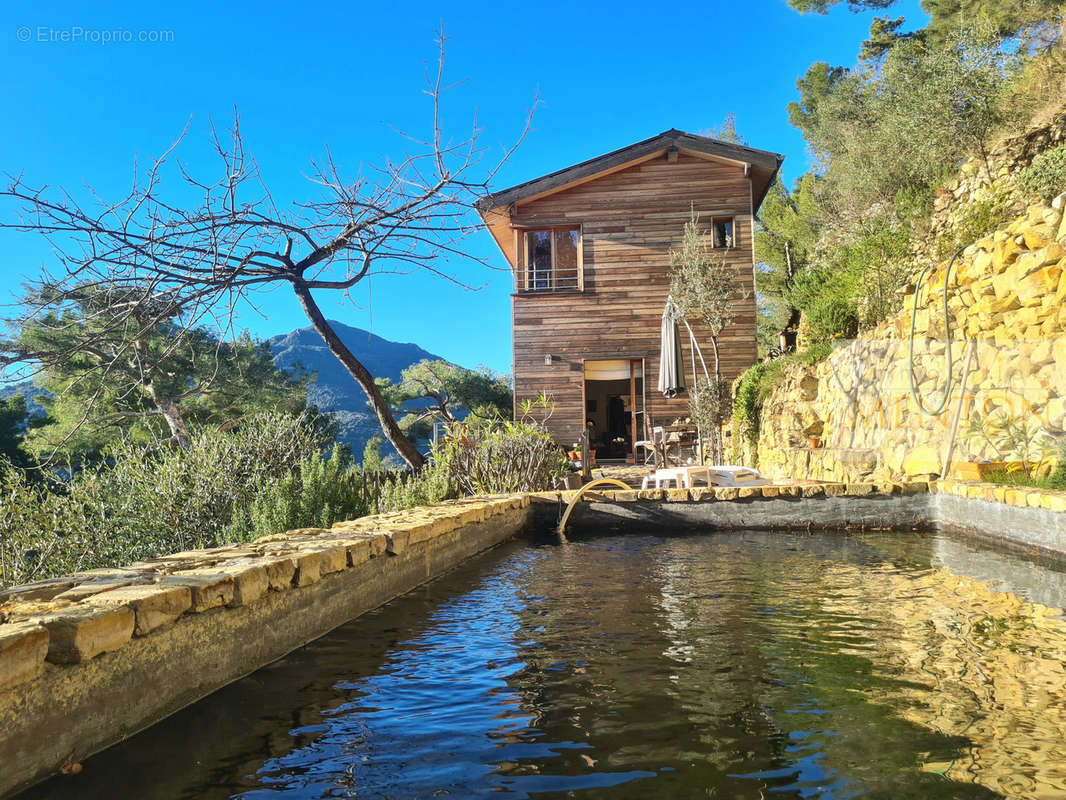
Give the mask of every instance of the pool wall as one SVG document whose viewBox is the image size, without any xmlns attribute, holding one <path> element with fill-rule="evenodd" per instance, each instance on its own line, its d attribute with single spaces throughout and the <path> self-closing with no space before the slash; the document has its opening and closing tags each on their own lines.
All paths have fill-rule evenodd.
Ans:
<svg viewBox="0 0 1066 800">
<path fill-rule="evenodd" d="M 1029 552 L 1033 551 L 1059 559 L 1066 558 L 1066 493 L 946 480 L 932 484 L 933 498 L 931 512 L 940 528 L 946 528 L 979 538 L 1005 548 Z"/>
<path fill-rule="evenodd" d="M 866 484 L 750 488 L 726 493 L 721 490 L 658 490 L 660 497 L 655 491 L 590 493 L 589 502 L 574 509 L 566 531 L 572 535 L 610 531 L 621 533 L 659 531 L 674 533 L 686 529 L 817 530 L 843 527 L 897 529 L 927 528 L 934 525 L 927 483 L 878 485 Z M 544 527 L 552 520 L 552 502 L 542 502 L 535 505 L 535 512 Z"/>
<path fill-rule="evenodd" d="M 119 570 L 97 570 L 68 578 L 18 587 L 0 594 L 0 796 L 6 796 L 106 748 L 371 609 L 452 568 L 472 556 L 530 528 L 530 498 L 511 496 L 486 500 L 469 500 L 338 524 L 332 530 L 308 529 L 262 539 L 255 543 L 175 555 Z"/>
<path fill-rule="evenodd" d="M 827 528 L 892 529 L 948 529 L 1004 547 L 1066 560 L 1066 492 L 951 480 L 892 483 L 838 483 L 722 489 L 682 489 L 590 492 L 586 497 L 589 502 L 573 510 L 567 530 L 572 536 L 609 530 L 619 532 L 677 531 L 685 527 L 768 530 L 814 530 Z M 541 529 L 554 526 L 558 511 L 573 493 L 558 492 L 534 494 L 534 514 Z"/>
</svg>

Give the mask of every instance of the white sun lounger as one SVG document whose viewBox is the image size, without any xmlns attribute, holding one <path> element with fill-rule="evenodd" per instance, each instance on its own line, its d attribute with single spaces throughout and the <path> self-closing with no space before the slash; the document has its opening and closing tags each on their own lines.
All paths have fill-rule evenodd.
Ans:
<svg viewBox="0 0 1066 800">
<path fill-rule="evenodd" d="M 694 465 L 659 469 L 643 478 L 642 489 L 647 489 L 653 483 L 655 488 L 666 488 L 672 484 L 679 488 L 691 488 L 696 481 L 703 480 L 707 486 L 727 486 L 732 487 L 765 485 L 770 482 L 761 477 L 757 470 L 746 467 L 731 465 L 722 465 L 706 466 Z"/>
<path fill-rule="evenodd" d="M 756 486 L 765 485 L 771 482 L 761 477 L 757 469 L 733 465 L 716 465 L 708 468 L 711 474 L 711 482 L 718 486 Z"/>
</svg>

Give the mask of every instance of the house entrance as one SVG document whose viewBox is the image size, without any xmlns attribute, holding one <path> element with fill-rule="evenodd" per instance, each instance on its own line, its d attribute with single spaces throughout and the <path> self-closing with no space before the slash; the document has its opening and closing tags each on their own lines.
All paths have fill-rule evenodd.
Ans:
<svg viewBox="0 0 1066 800">
<path fill-rule="evenodd" d="M 645 400 L 643 359 L 614 359 L 610 360 L 585 360 L 584 367 L 585 424 L 589 431 L 589 447 L 595 451 L 597 462 L 610 461 L 635 461 L 634 443 L 643 438 Z"/>
</svg>

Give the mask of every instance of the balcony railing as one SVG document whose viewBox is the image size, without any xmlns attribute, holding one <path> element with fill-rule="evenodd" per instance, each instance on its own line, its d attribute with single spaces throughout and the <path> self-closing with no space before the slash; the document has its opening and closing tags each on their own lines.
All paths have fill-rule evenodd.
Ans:
<svg viewBox="0 0 1066 800">
<path fill-rule="evenodd" d="M 515 292 L 520 293 L 554 292 L 561 291 L 572 291 L 581 289 L 580 271 L 578 267 L 566 268 L 544 269 L 531 268 L 515 271 Z"/>
</svg>

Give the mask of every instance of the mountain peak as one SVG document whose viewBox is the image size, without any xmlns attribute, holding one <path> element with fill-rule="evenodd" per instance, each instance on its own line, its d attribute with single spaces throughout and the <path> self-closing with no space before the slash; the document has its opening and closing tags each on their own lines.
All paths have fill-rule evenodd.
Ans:
<svg viewBox="0 0 1066 800">
<path fill-rule="evenodd" d="M 309 400 L 324 411 L 334 411 L 342 427 L 338 438 L 351 446 L 354 455 L 359 458 L 367 441 L 381 431 L 376 416 L 370 412 L 364 391 L 329 350 L 320 335 L 309 326 L 267 339 L 277 366 L 286 369 L 294 369 L 301 366 L 316 377 L 309 387 Z M 416 344 L 390 341 L 369 331 L 334 320 L 328 320 L 341 340 L 374 377 L 400 381 L 402 370 L 422 360 L 443 360 L 439 357 Z"/>
</svg>

